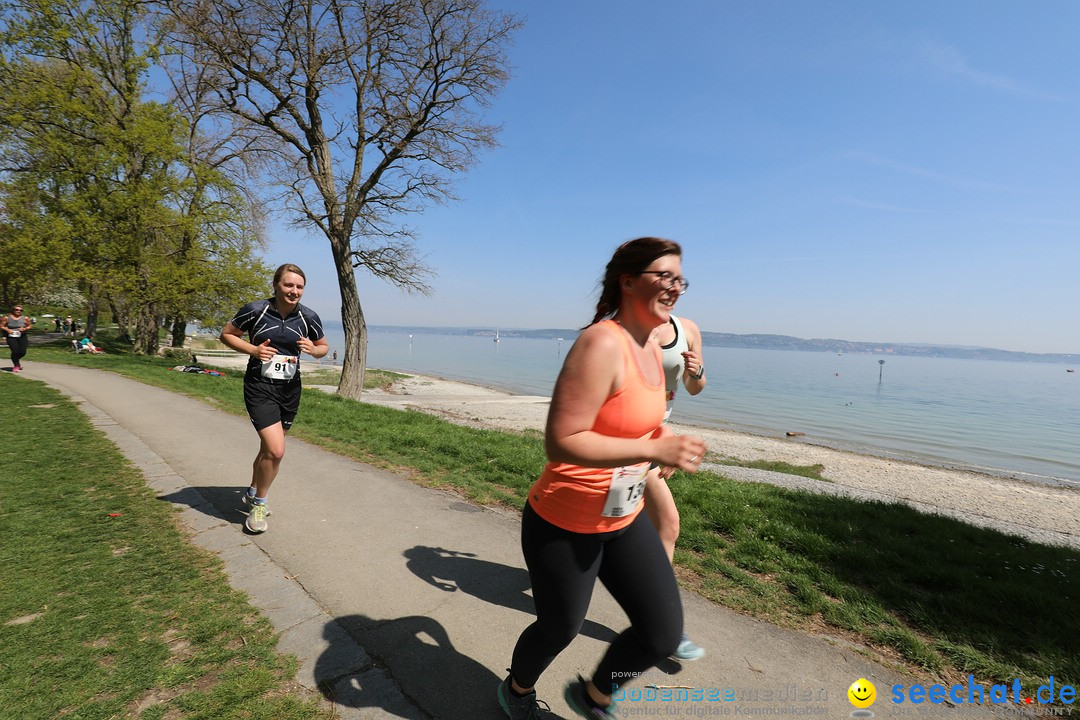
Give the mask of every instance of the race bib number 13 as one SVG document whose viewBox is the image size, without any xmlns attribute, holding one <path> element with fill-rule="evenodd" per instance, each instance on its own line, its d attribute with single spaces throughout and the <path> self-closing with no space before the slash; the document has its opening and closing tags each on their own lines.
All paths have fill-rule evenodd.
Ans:
<svg viewBox="0 0 1080 720">
<path fill-rule="evenodd" d="M 642 463 L 637 465 L 620 467 L 614 469 L 610 486 L 602 513 L 606 517 L 624 517 L 634 512 L 642 499 L 646 482 L 646 477 L 649 467 L 649 463 Z"/>
<path fill-rule="evenodd" d="M 277 354 L 268 361 L 263 362 L 261 366 L 261 372 L 263 377 L 280 380 L 290 380 L 296 376 L 299 365 L 299 358 L 295 356 Z"/>
</svg>

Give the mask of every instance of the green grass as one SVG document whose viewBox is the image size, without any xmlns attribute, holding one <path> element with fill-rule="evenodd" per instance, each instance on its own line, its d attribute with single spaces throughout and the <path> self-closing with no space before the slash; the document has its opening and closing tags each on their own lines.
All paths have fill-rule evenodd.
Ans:
<svg viewBox="0 0 1080 720">
<path fill-rule="evenodd" d="M 730 458 L 720 459 L 718 464 L 745 467 L 799 476 L 829 482 L 822 475 L 824 468 L 822 464 L 804 465 L 794 465 L 780 461 L 770 461 L 764 460 L 746 461 Z"/>
<path fill-rule="evenodd" d="M 241 593 L 230 590 L 216 556 L 189 545 L 176 525 L 171 507 L 154 498 L 143 478 L 73 404 L 45 385 L 0 372 L 6 431 L 0 462 L 0 563 L 5 569 L 0 605 L 0 711 L 5 720 L 143 718 L 303 720 L 329 717 L 316 696 L 294 684 L 295 660 L 275 653 L 276 634 Z"/>
<path fill-rule="evenodd" d="M 922 514 L 904 505 L 857 501 L 732 480 L 704 471 L 693 476 L 677 473 L 669 482 L 681 512 L 682 534 L 675 554 L 681 577 L 719 604 L 790 627 L 839 635 L 875 648 L 918 671 L 944 679 L 970 674 L 985 682 L 1003 682 L 1016 677 L 1032 689 L 1054 675 L 1056 684 L 1080 683 L 1079 552 L 1033 543 L 943 517 Z M 461 427 L 419 412 L 392 410 L 307 390 L 293 434 L 348 456 L 401 472 L 425 485 L 453 488 L 474 501 L 519 508 L 545 460 L 540 433 L 510 433 Z M 243 414 L 240 372 L 224 378 L 168 372 L 163 361 L 126 356 L 80 356 L 35 348 L 33 361 L 54 358 L 82 365 L 106 368 L 206 400 L 227 411 Z M 785 466 L 780 471 L 821 471 Z"/>
<path fill-rule="evenodd" d="M 1002 681 L 1018 676 L 1026 685 L 1049 678 L 1080 680 L 1080 616 L 1076 613 L 1080 556 L 1076 551 L 1040 545 L 938 516 L 923 514 L 904 505 L 856 501 L 762 485 L 730 482 L 719 476 L 677 474 L 670 483 L 681 512 L 682 530 L 675 560 L 694 574 L 703 594 L 723 604 L 786 625 L 802 627 L 817 623 L 868 644 L 892 650 L 907 662 L 936 674 L 973 673 L 976 677 Z"/>
<path fill-rule="evenodd" d="M 223 343 L 216 338 L 204 337 L 191 338 L 189 346 L 194 350 L 205 349 L 223 350 L 230 349 Z"/>
</svg>

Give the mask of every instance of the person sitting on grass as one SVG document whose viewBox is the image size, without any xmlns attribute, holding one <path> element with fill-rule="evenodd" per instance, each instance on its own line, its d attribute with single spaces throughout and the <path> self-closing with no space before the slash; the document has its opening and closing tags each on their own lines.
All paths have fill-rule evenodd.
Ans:
<svg viewBox="0 0 1080 720">
<path fill-rule="evenodd" d="M 78 341 L 80 352 L 89 352 L 95 354 L 104 354 L 104 350 L 94 345 L 90 336 L 88 334 Z"/>
</svg>

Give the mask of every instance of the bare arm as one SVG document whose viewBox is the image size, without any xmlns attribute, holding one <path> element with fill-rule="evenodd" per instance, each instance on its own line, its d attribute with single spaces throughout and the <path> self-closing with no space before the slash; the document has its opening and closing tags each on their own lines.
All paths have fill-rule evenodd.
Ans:
<svg viewBox="0 0 1080 720">
<path fill-rule="evenodd" d="M 697 395 L 705 388 L 707 381 L 704 373 L 701 334 L 697 324 L 685 318 L 680 318 L 683 328 L 687 335 L 688 351 L 683 353 L 684 365 L 684 371 L 682 375 L 683 384 L 690 395 Z M 701 377 L 696 377 L 699 373 Z"/>
<path fill-rule="evenodd" d="M 694 471 L 705 450 L 703 441 L 689 436 L 677 436 L 661 430 L 652 437 L 641 439 L 619 438 L 603 435 L 592 430 L 601 408 L 608 397 L 623 384 L 624 364 L 622 348 L 617 338 L 594 325 L 584 331 L 569 351 L 555 388 L 548 416 L 545 438 L 546 451 L 550 460 L 590 467 L 615 467 L 647 461 L 654 461 Z"/>
<path fill-rule="evenodd" d="M 308 337 L 303 337 L 298 340 L 298 345 L 301 351 L 304 352 L 317 359 L 325 356 L 329 351 L 329 346 L 325 336 L 316 341 L 311 341 Z"/>
<path fill-rule="evenodd" d="M 255 357 L 263 362 L 269 361 L 276 353 L 267 340 L 259 345 L 255 345 L 244 339 L 244 332 L 229 321 L 223 329 L 219 337 L 220 341 L 235 351 Z"/>
</svg>

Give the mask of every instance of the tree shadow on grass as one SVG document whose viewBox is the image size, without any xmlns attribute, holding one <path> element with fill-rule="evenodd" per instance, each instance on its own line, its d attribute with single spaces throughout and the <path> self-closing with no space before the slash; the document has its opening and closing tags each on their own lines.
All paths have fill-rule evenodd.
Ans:
<svg viewBox="0 0 1080 720">
<path fill-rule="evenodd" d="M 692 511 L 691 523 L 702 525 L 731 545 L 726 556 L 747 571 L 777 575 L 802 604 L 835 626 L 878 633 L 879 642 L 891 644 L 916 661 L 928 649 L 918 647 L 921 637 L 939 638 L 930 651 L 958 668 L 980 670 L 969 661 L 972 648 L 992 659 L 1003 673 L 1022 668 L 1035 675 L 1054 676 L 1064 682 L 1080 682 L 1080 613 L 1075 612 L 1080 595 L 1080 551 L 1040 544 L 942 516 L 926 514 L 899 503 L 868 502 L 773 488 L 747 502 L 738 488 L 721 479 L 704 492 L 689 492 L 678 500 L 685 521 Z M 882 610 L 915 632 L 906 636 L 889 627 Z"/>
</svg>

